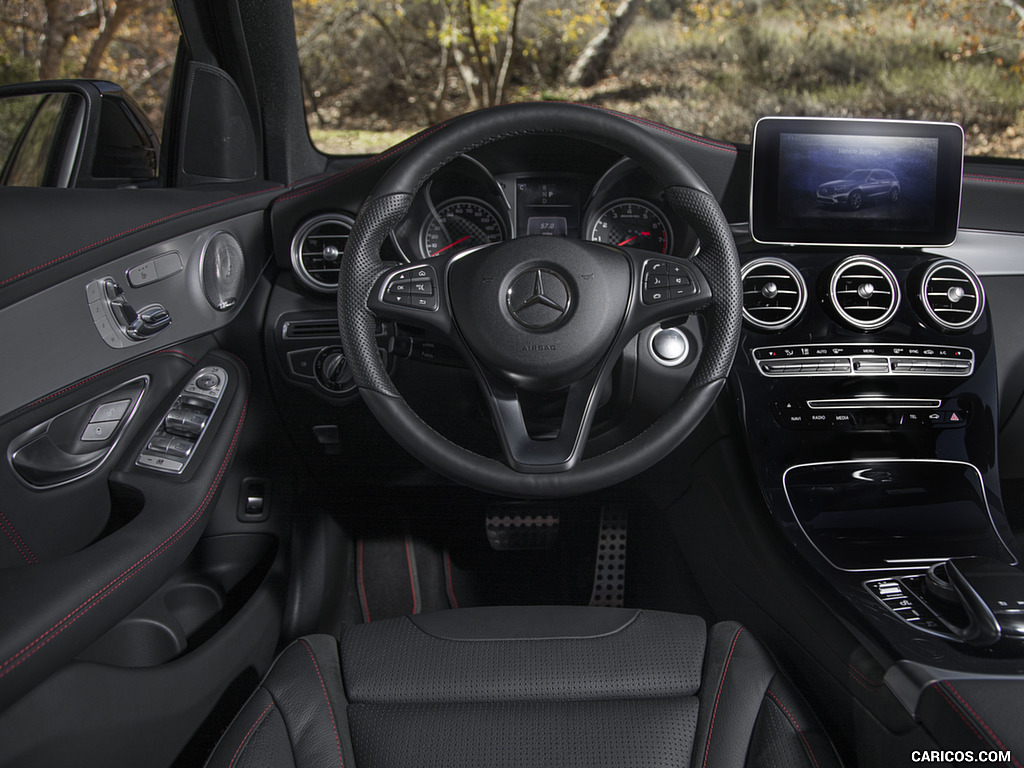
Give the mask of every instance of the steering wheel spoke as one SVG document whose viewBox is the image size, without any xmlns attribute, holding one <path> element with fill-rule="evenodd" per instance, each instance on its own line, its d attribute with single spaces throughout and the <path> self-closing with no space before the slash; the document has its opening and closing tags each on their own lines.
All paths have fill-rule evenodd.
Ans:
<svg viewBox="0 0 1024 768">
<path fill-rule="evenodd" d="M 532 474 L 547 474 L 571 470 L 579 461 L 582 456 L 599 401 L 600 385 L 604 378 L 605 365 L 601 365 L 557 395 L 565 398 L 557 433 L 532 435 L 523 406 L 522 394 L 504 378 L 479 368 L 481 381 L 507 464 L 515 471 Z"/>
</svg>

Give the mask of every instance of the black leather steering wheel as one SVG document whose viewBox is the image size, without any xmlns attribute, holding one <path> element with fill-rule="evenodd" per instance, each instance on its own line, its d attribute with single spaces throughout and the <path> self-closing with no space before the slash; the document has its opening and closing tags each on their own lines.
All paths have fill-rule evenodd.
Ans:
<svg viewBox="0 0 1024 768">
<path fill-rule="evenodd" d="M 359 212 L 342 261 L 338 306 L 342 346 L 364 401 L 385 429 L 418 460 L 456 481 L 497 494 L 522 497 L 557 497 L 589 492 L 618 483 L 659 461 L 679 444 L 710 409 L 730 369 L 739 339 L 742 299 L 738 257 L 730 229 L 714 197 L 686 161 L 653 134 L 626 118 L 597 108 L 563 104 L 539 103 L 497 107 L 460 117 L 422 139 L 384 175 Z M 650 252 L 564 238 L 532 236 L 483 246 L 409 266 L 387 266 L 380 261 L 380 247 L 409 209 L 417 190 L 448 161 L 487 144 L 516 136 L 561 136 L 592 142 L 633 158 L 659 182 L 671 215 L 683 217 L 700 238 L 700 252 L 691 259 L 663 259 Z M 383 366 L 375 338 L 376 315 L 441 331 L 462 351 L 482 386 L 505 457 L 504 462 L 479 455 L 447 440 L 419 418 L 395 388 Z M 705 316 L 705 341 L 700 360 L 682 396 L 643 433 L 600 455 L 583 458 L 602 380 L 629 340 L 647 326 L 697 311 Z M 566 392 L 561 429 L 554 439 L 533 439 L 527 431 L 517 391 Z M 650 288 L 669 270 L 672 288 L 659 292 Z"/>
</svg>

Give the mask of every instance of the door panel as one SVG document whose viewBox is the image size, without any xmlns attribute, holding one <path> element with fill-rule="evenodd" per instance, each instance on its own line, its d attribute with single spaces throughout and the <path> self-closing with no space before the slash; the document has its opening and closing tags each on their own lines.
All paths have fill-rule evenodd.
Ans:
<svg viewBox="0 0 1024 768">
<path fill-rule="evenodd" d="M 81 764 L 116 764 L 129 744 L 141 755 L 148 744 L 160 745 L 154 764 L 169 762 L 237 675 L 268 665 L 280 630 L 280 578 L 267 575 L 282 550 L 273 536 L 250 557 L 251 546 L 212 545 L 202 538 L 224 487 L 249 467 L 232 468 L 253 410 L 248 364 L 221 349 L 214 334 L 234 324 L 251 324 L 263 311 L 247 304 L 272 256 L 265 234 L 265 210 L 276 191 L 265 187 L 253 190 L 2 190 L 4 259 L 0 260 L 0 356 L 6 361 L 0 379 L 0 569 L 0 743 L 16 745 L 25 764 L 45 764 L 55 756 Z M 120 329 L 157 304 L 170 315 L 170 324 L 154 335 L 134 339 Z M 207 426 L 196 440 L 163 430 L 172 406 L 189 412 Z M 196 374 L 212 367 L 221 373 L 214 399 Z M 74 723 L 55 733 L 45 719 L 59 710 Z M 89 718 L 73 714 L 101 699 Z M 209 245 L 219 232 L 232 239 Z M 75 760 L 87 746 L 92 758 Z M 187 683 L 172 695 L 176 678 Z"/>
</svg>

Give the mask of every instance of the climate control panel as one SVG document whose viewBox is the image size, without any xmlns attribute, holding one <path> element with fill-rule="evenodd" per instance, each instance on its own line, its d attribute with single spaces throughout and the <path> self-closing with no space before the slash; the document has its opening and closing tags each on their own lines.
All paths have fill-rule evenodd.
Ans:
<svg viewBox="0 0 1024 768">
<path fill-rule="evenodd" d="M 763 347 L 754 349 L 752 353 L 758 372 L 769 377 L 812 376 L 947 376 L 966 377 L 972 375 L 974 368 L 974 354 L 972 349 L 961 347 L 909 344 L 812 344 Z"/>
</svg>

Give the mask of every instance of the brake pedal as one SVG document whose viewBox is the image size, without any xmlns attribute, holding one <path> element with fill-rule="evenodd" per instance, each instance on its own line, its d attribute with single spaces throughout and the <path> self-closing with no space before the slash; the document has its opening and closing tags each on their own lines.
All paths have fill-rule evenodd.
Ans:
<svg viewBox="0 0 1024 768">
<path fill-rule="evenodd" d="M 601 516 L 593 585 L 590 601 L 590 606 L 613 607 L 622 607 L 624 603 L 626 566 L 627 528 L 627 512 L 602 510 Z"/>
<path fill-rule="evenodd" d="M 488 514 L 486 518 L 486 534 L 491 547 L 499 551 L 541 550 L 550 549 L 556 543 L 559 530 L 560 518 L 557 512 L 546 514 Z"/>
</svg>

